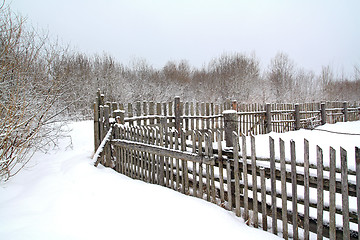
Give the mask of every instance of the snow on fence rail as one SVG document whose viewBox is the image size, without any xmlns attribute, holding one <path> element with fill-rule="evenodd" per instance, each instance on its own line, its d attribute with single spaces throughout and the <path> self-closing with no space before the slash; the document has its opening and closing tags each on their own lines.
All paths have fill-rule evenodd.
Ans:
<svg viewBox="0 0 360 240">
<path fill-rule="evenodd" d="M 347 153 L 343 148 L 340 155 L 341 167 L 337 169 L 335 164 L 336 158 L 335 150 L 330 147 L 330 166 L 324 169 L 322 149 L 318 147 L 316 156 L 309 156 L 309 143 L 304 139 L 304 163 L 297 163 L 295 141 L 290 143 L 291 159 L 285 159 L 284 141 L 280 140 L 279 149 L 275 149 L 274 140 L 269 138 L 269 159 L 256 157 L 256 145 L 254 136 L 239 135 L 238 116 L 256 116 L 253 112 L 249 114 L 233 111 L 220 112 L 221 107 L 216 107 L 215 115 L 207 114 L 207 104 L 200 104 L 200 115 L 192 114 L 191 106 L 185 116 L 180 116 L 181 108 L 180 99 L 176 99 L 172 110 L 168 108 L 163 112 L 157 108 L 156 114 L 150 110 L 146 118 L 137 112 L 135 117 L 123 110 L 117 111 L 115 104 L 102 106 L 99 102 L 95 105 L 94 115 L 96 148 L 101 145 L 96 158 L 106 166 L 112 167 L 117 171 L 130 177 L 151 183 L 158 184 L 195 197 L 201 198 L 228 209 L 255 227 L 259 227 L 285 238 L 308 239 L 311 232 L 320 238 L 327 237 L 331 239 L 358 239 L 360 199 L 359 193 L 360 165 L 360 150 L 356 148 L 356 171 L 348 171 L 347 161 L 355 161 L 355 159 L 347 159 Z M 308 117 L 323 111 L 311 110 L 307 113 L 298 107 L 298 113 Z M 246 138 L 250 138 L 251 152 L 247 153 Z M 292 111 L 284 109 L 271 114 L 288 113 Z M 311 165 L 309 160 L 316 157 L 316 165 Z M 280 116 L 274 121 L 291 120 Z M 275 159 L 275 151 L 279 151 L 280 159 Z M 110 144 L 99 144 L 103 138 Z M 350 120 L 349 115 L 342 120 Z M 107 138 L 111 128 L 111 138 Z"/>
</svg>

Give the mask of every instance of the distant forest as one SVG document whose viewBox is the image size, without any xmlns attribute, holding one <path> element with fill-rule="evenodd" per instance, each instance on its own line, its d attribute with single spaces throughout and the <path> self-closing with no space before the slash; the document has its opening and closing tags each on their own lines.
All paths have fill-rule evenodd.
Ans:
<svg viewBox="0 0 360 240">
<path fill-rule="evenodd" d="M 306 71 L 299 67 L 284 53 L 277 54 L 266 69 L 260 69 L 260 61 L 255 56 L 239 53 L 223 55 L 212 60 L 207 66 L 200 69 L 190 66 L 186 60 L 175 62 L 170 61 L 161 69 L 154 68 L 145 61 L 138 61 L 129 66 L 119 63 L 111 55 L 93 56 L 87 56 L 81 53 L 70 53 L 63 55 L 59 55 L 59 59 L 54 63 L 54 74 L 64 79 L 67 83 L 68 90 L 71 96 L 66 98 L 67 105 L 73 102 L 74 111 L 91 106 L 97 87 L 106 93 L 107 99 L 118 102 L 153 101 L 165 102 L 173 100 L 174 96 L 180 96 L 182 100 L 187 101 L 223 102 L 228 99 L 246 103 L 281 102 L 306 102 L 331 100 L 340 101 L 354 101 L 359 100 L 360 86 L 360 68 L 354 67 L 354 76 L 350 79 L 335 75 L 329 66 L 323 67 L 320 76 L 310 71 Z"/>
</svg>

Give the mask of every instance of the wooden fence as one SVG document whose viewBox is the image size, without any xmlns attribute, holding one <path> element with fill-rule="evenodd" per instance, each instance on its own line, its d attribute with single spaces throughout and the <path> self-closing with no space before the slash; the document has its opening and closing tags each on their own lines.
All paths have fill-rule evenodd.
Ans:
<svg viewBox="0 0 360 240">
<path fill-rule="evenodd" d="M 308 239 L 311 234 L 320 239 L 324 237 L 332 239 L 359 239 L 359 220 L 360 198 L 359 194 L 360 178 L 360 150 L 356 147 L 356 159 L 348 159 L 346 151 L 341 148 L 340 159 L 336 160 L 336 151 L 330 147 L 330 167 L 324 167 L 322 149 L 317 146 L 316 165 L 311 165 L 308 140 L 304 140 L 304 162 L 300 163 L 295 160 L 296 152 L 295 142 L 290 142 L 291 159 L 285 159 L 285 142 L 280 140 L 279 149 L 275 149 L 274 139 L 269 138 L 269 159 L 256 157 L 256 148 L 255 137 L 240 134 L 238 118 L 244 116 L 235 111 L 226 111 L 219 114 L 220 110 L 207 113 L 207 104 L 200 104 L 199 115 L 189 103 L 189 112 L 184 111 L 186 117 L 178 118 L 181 106 L 178 98 L 171 107 L 167 104 L 167 110 L 162 112 L 157 110 L 155 115 L 151 110 L 145 115 L 135 111 L 135 117 L 123 110 L 117 110 L 115 104 L 102 106 L 100 101 L 95 106 L 95 135 L 98 141 L 94 158 L 96 165 L 100 163 L 113 168 L 117 171 L 130 177 L 173 189 L 180 192 L 212 202 L 231 211 L 244 218 L 249 225 L 269 231 L 284 238 Z M 356 161 L 356 169 L 348 169 L 347 161 Z M 246 138 L 251 138 L 251 152 L 247 153 Z M 337 170 L 335 162 L 341 160 L 341 168 Z M 275 152 L 279 152 L 280 158 L 275 158 Z M 310 117 L 316 113 L 308 113 Z M 343 120 L 347 120 L 344 113 Z"/>
</svg>

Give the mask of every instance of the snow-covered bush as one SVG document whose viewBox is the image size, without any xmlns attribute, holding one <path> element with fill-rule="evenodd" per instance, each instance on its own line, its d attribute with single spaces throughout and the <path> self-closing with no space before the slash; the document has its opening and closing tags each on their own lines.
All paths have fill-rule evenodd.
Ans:
<svg viewBox="0 0 360 240">
<path fill-rule="evenodd" d="M 45 146 L 56 139 L 58 128 L 54 128 L 51 124 L 59 113 L 59 108 L 55 108 L 60 95 L 62 94 L 62 90 L 63 83 L 60 76 L 53 76 L 51 70 L 52 62 L 59 53 L 55 48 L 51 47 L 48 43 L 47 36 L 40 34 L 32 28 L 26 28 L 24 19 L 12 13 L 8 7 L 3 6 L 0 10 L 0 180 L 5 180 L 17 173 L 27 162 L 34 151 Z"/>
</svg>

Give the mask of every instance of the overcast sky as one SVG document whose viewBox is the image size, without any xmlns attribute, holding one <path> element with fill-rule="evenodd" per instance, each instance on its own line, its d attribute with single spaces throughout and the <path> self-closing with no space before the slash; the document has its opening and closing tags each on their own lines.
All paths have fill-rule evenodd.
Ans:
<svg viewBox="0 0 360 240">
<path fill-rule="evenodd" d="M 265 68 L 277 52 L 286 52 L 297 65 L 318 73 L 323 65 L 329 65 L 339 72 L 352 73 L 354 64 L 360 65 L 360 0 L 354 0 L 246 0 L 91 0 L 12 0 L 12 9 L 24 16 L 35 26 L 46 29 L 54 36 L 58 36 L 64 43 L 68 43 L 76 49 L 90 54 L 107 52 L 126 65 L 134 58 L 144 58 L 155 67 L 161 67 L 169 60 L 177 61 L 183 59 L 188 60 L 190 64 L 199 67 L 224 53 L 240 52 L 248 54 L 255 53 Z"/>
</svg>

